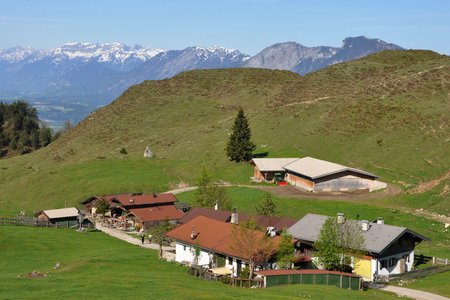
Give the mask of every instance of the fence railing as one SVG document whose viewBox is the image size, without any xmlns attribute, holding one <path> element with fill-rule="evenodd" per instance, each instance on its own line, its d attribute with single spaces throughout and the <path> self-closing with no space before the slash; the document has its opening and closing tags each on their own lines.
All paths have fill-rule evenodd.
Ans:
<svg viewBox="0 0 450 300">
<path fill-rule="evenodd" d="M 0 225 L 8 225 L 25 226 L 40 227 L 63 228 L 78 228 L 79 226 L 78 221 L 65 221 L 52 223 L 47 221 L 40 221 L 30 218 L 6 218 L 0 217 Z M 95 225 L 91 223 L 87 223 L 82 226 L 84 228 L 95 228 Z"/>
<path fill-rule="evenodd" d="M 230 285 L 236 287 L 248 287 L 248 288 L 252 287 L 263 288 L 264 286 L 264 280 L 261 278 L 252 279 L 244 278 L 230 278 Z"/>
<path fill-rule="evenodd" d="M 400 274 L 389 275 L 389 281 L 403 280 L 414 279 L 422 278 L 423 277 L 440 273 L 448 271 L 450 271 L 450 265 L 439 266 L 437 265 L 425 268 L 407 272 Z"/>
<path fill-rule="evenodd" d="M 449 259 L 445 258 L 441 258 L 433 257 L 432 260 L 432 264 L 435 265 L 443 265 L 445 266 L 450 265 L 450 263 Z"/>
</svg>

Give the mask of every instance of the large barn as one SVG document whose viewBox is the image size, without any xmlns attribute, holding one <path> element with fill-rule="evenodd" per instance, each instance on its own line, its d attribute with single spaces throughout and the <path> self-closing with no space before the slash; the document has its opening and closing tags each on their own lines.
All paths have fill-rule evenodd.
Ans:
<svg viewBox="0 0 450 300">
<path fill-rule="evenodd" d="M 253 179 L 259 181 L 271 181 L 278 177 L 282 178 L 294 186 L 313 192 L 345 192 L 361 190 L 370 192 L 381 189 L 386 188 L 386 184 L 377 180 L 378 176 L 369 172 L 310 157 L 302 158 L 255 158 L 250 163 L 255 166 Z"/>
</svg>

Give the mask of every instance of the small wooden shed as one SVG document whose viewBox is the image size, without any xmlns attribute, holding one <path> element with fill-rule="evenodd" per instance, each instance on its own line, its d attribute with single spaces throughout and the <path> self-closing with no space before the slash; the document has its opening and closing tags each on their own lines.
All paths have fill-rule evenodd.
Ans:
<svg viewBox="0 0 450 300">
<path fill-rule="evenodd" d="M 36 214 L 37 221 L 42 222 L 48 222 L 52 224 L 58 224 L 62 223 L 70 225 L 74 225 L 78 224 L 80 211 L 74 207 L 69 208 L 55 209 L 49 210 L 45 210 L 41 211 Z"/>
</svg>

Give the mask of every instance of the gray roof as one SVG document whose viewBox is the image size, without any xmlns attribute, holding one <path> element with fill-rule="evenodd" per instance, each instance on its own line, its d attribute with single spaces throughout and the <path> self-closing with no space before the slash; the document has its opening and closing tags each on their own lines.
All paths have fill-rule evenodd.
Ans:
<svg viewBox="0 0 450 300">
<path fill-rule="evenodd" d="M 285 172 L 284 166 L 293 162 L 294 161 L 298 160 L 300 158 L 254 158 L 249 162 L 254 164 L 260 171 L 277 172 Z"/>
<path fill-rule="evenodd" d="M 361 230 L 365 240 L 363 250 L 374 253 L 381 253 L 396 240 L 405 233 L 409 233 L 421 240 L 429 240 L 429 239 L 410 230 L 404 227 L 402 227 L 384 224 L 380 224 L 369 222 L 370 226 L 369 230 L 365 231 Z M 314 242 L 319 238 L 320 231 L 328 216 L 313 214 L 308 214 L 288 229 L 288 232 L 296 239 L 312 242 Z M 346 220 L 346 222 L 356 222 L 361 223 L 361 221 L 350 220 Z"/>
<path fill-rule="evenodd" d="M 303 175 L 312 179 L 315 179 L 334 174 L 346 171 L 351 171 L 362 174 L 377 178 L 378 176 L 374 174 L 368 172 L 334 163 L 310 157 L 304 157 L 285 165 L 284 168 L 285 169 L 292 172 Z"/>
<path fill-rule="evenodd" d="M 43 213 L 44 213 L 51 219 L 61 218 L 74 217 L 78 217 L 79 211 L 78 209 L 74 207 L 69 207 L 71 208 L 54 209 L 50 210 L 44 210 Z"/>
</svg>

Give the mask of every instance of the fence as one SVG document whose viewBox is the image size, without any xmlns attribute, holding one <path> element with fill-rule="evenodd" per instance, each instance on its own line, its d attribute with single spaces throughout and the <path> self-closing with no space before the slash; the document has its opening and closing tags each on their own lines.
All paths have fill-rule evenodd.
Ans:
<svg viewBox="0 0 450 300">
<path fill-rule="evenodd" d="M 431 275 L 432 275 L 448 271 L 450 271 L 450 265 L 439 266 L 435 266 L 429 267 L 400 274 L 390 275 L 389 276 L 389 281 L 403 280 L 416 279 Z"/>
<path fill-rule="evenodd" d="M 432 264 L 435 265 L 443 265 L 445 266 L 450 265 L 450 263 L 449 259 L 445 258 L 441 258 L 433 257 L 432 260 Z"/>
<path fill-rule="evenodd" d="M 265 286 L 268 287 L 279 285 L 288 284 L 314 284 L 329 285 L 333 285 L 340 288 L 347 289 L 357 290 L 361 289 L 362 285 L 362 278 L 355 276 L 348 276 L 341 274 L 325 274 L 290 274 L 269 276 L 265 276 Z"/>
<path fill-rule="evenodd" d="M 53 223 L 46 221 L 38 221 L 34 219 L 30 218 L 0 218 L 0 225 L 8 225 L 25 226 L 40 227 L 63 228 L 78 228 L 79 226 L 78 221 L 65 221 Z M 91 223 L 83 224 L 83 228 L 95 228 L 95 225 Z"/>
<path fill-rule="evenodd" d="M 264 287 L 264 280 L 261 278 L 252 279 L 244 278 L 230 278 L 230 285 L 236 287 L 256 287 L 260 288 Z"/>
</svg>

